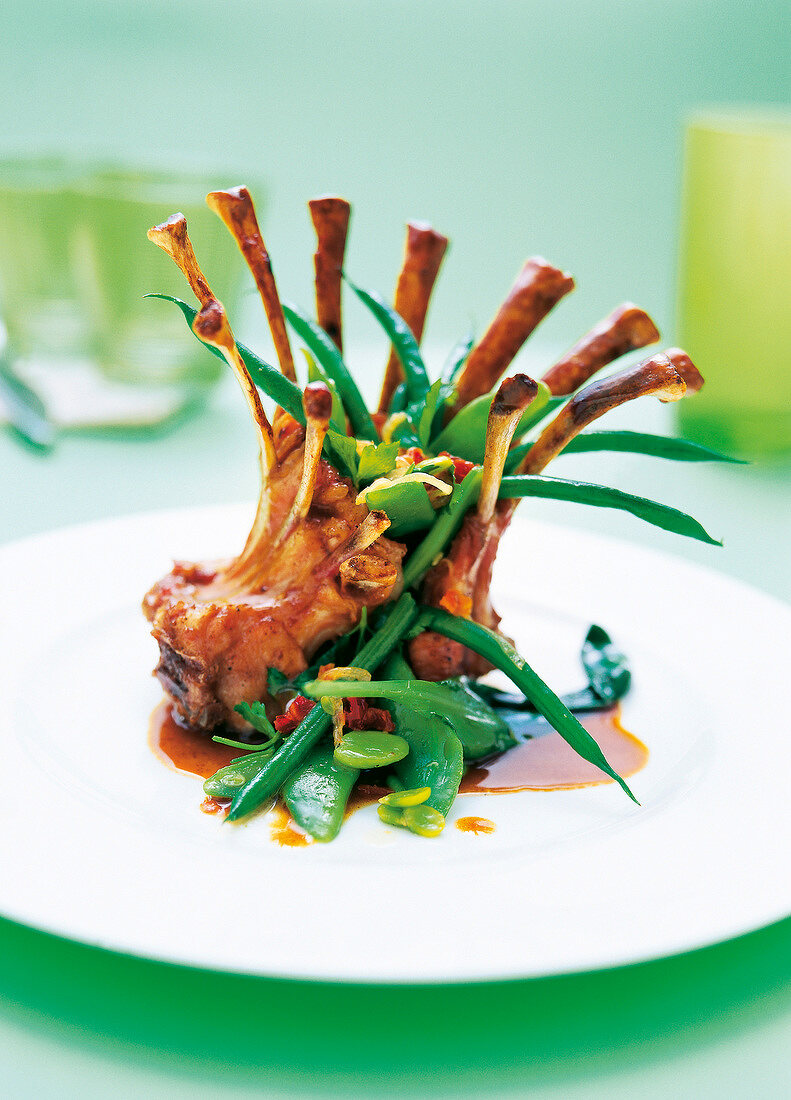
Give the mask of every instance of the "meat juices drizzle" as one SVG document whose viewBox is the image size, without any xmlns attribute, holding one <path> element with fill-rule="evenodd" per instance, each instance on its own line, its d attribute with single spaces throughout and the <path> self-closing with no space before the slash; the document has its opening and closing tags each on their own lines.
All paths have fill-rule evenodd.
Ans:
<svg viewBox="0 0 791 1100">
<path fill-rule="evenodd" d="M 460 794 L 500 794 L 526 790 L 541 791 L 571 789 L 613 782 L 595 767 L 578 756 L 555 731 L 547 729 L 538 735 L 488 760 L 469 766 L 460 785 Z M 165 699 L 154 711 L 150 724 L 149 742 L 155 755 L 169 767 L 206 779 L 239 755 L 239 750 L 213 742 L 207 734 L 186 728 L 177 721 L 172 704 Z M 596 740 L 611 763 L 625 777 L 632 776 L 646 764 L 649 753 L 646 746 L 622 726 L 620 706 L 579 714 L 580 721 Z M 293 822 L 284 805 L 277 803 L 271 825 L 271 837 L 283 846 L 296 847 L 305 846 L 313 841 Z M 346 808 L 346 817 L 363 807 L 376 803 L 390 788 L 360 782 L 353 790 Z M 495 826 L 489 819 L 471 816 L 458 819 L 455 825 L 460 831 L 481 834 L 493 833 Z M 231 800 L 207 798 L 199 806 L 204 813 L 223 814 Z"/>
</svg>

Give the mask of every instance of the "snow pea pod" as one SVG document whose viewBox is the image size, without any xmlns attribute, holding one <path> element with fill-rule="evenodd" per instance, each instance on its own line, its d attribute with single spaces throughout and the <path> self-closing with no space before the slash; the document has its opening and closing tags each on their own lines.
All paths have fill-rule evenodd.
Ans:
<svg viewBox="0 0 791 1100">
<path fill-rule="evenodd" d="M 465 760 L 478 760 L 511 747 L 515 744 L 516 740 L 504 719 L 473 690 L 468 679 L 463 678 L 441 681 L 441 686 L 449 692 L 451 699 L 446 709 L 442 712 L 452 724 L 462 745 Z"/>
<path fill-rule="evenodd" d="M 247 782 L 260 771 L 264 764 L 272 756 L 271 752 L 250 752 L 248 756 L 236 760 L 220 769 L 204 782 L 203 789 L 208 796 L 218 798 L 233 798 Z"/>
<path fill-rule="evenodd" d="M 391 702 L 390 706 L 398 733 L 409 745 L 409 755 L 395 767 L 395 774 L 408 790 L 429 786 L 432 792 L 425 804 L 446 817 L 457 795 L 464 769 L 462 744 L 450 725 L 440 716 L 422 708 L 417 709 L 402 702 Z M 414 673 L 401 657 L 390 659 L 386 668 L 386 677 L 396 679 L 414 678 Z"/>
<path fill-rule="evenodd" d="M 283 785 L 281 793 L 288 809 L 297 824 L 318 841 L 325 842 L 333 840 L 341 827 L 350 793 L 360 773 L 358 769 L 337 762 L 333 757 L 332 745 L 321 745 L 314 749 L 303 766 L 292 773 Z"/>
<path fill-rule="evenodd" d="M 443 451 L 458 455 L 470 461 L 482 464 L 485 453 L 486 432 L 489 413 L 494 397 L 494 393 L 488 393 L 472 401 L 459 411 L 446 427 L 431 441 L 431 449 L 436 452 Z M 540 420 L 544 415 L 550 400 L 550 393 L 547 386 L 540 382 L 537 394 L 524 413 L 515 432 L 516 439 L 520 437 Z"/>
<path fill-rule="evenodd" d="M 249 779 L 236 793 L 226 819 L 232 821 L 241 818 L 275 795 L 294 770 L 299 767 L 330 728 L 330 718 L 318 705 L 310 711 L 293 733 L 288 736 L 275 752 Z M 405 592 L 388 610 L 387 615 L 372 638 L 359 650 L 354 660 L 354 665 L 374 672 L 413 624 L 417 616 L 415 601 Z"/>
<path fill-rule="evenodd" d="M 372 490 L 366 495 L 366 503 L 370 509 L 384 511 L 392 522 L 387 535 L 398 539 L 408 533 L 430 527 L 434 522 L 436 514 L 431 504 L 424 485 L 418 482 L 406 482 L 401 480 L 384 487 Z"/>
</svg>

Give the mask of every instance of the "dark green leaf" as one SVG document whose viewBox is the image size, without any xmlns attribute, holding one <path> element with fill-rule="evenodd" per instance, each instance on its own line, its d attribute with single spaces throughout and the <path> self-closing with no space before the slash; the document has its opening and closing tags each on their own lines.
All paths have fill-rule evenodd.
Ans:
<svg viewBox="0 0 791 1100">
<path fill-rule="evenodd" d="M 388 415 L 392 415 L 406 410 L 407 402 L 407 389 L 406 384 L 402 382 L 396 388 L 393 393 L 388 411 Z"/>
<path fill-rule="evenodd" d="M 590 628 L 583 645 L 580 657 L 588 678 L 588 686 L 578 691 L 565 694 L 561 697 L 564 704 L 571 712 L 598 710 L 615 703 L 628 693 L 631 677 L 626 656 L 616 647 L 604 629 L 595 625 Z M 524 716 L 537 713 L 534 704 L 525 696 L 506 693 L 485 683 L 471 683 L 471 689 L 484 698 L 510 726 L 515 733 L 522 734 Z"/>
<path fill-rule="evenodd" d="M 581 659 L 588 676 L 591 689 L 607 704 L 612 704 L 628 692 L 631 681 L 631 674 L 626 657 L 613 643 L 605 630 L 595 624 L 590 627 L 581 651 Z"/>
<path fill-rule="evenodd" d="M 417 342 L 408 324 L 385 301 L 379 294 L 365 290 L 355 285 L 345 274 L 344 279 L 356 295 L 371 312 L 387 334 L 404 370 L 409 405 L 423 400 L 429 389 L 429 378 Z"/>
<path fill-rule="evenodd" d="M 444 687 L 449 694 L 441 713 L 451 724 L 463 747 L 465 760 L 477 760 L 505 750 L 515 744 L 515 739 L 502 717 L 475 692 L 474 686 L 467 677 L 443 681 L 438 686 Z"/>
<path fill-rule="evenodd" d="M 305 313 L 292 304 L 283 303 L 283 309 L 286 320 L 315 356 L 320 364 L 335 384 L 356 436 L 378 442 L 379 437 L 368 410 L 356 384 L 345 363 L 339 350 L 329 335 Z"/>
<path fill-rule="evenodd" d="M 291 687 L 291 684 L 287 677 L 279 670 L 270 666 L 267 673 L 267 689 L 270 695 L 277 695 Z"/>
<path fill-rule="evenodd" d="M 611 508 L 628 512 L 659 528 L 713 545 L 723 544 L 708 534 L 699 522 L 689 515 L 669 506 L 611 488 L 589 483 L 535 475 L 516 475 L 503 478 L 499 494 L 501 498 L 537 497 L 562 500 L 597 507 Z"/>
</svg>

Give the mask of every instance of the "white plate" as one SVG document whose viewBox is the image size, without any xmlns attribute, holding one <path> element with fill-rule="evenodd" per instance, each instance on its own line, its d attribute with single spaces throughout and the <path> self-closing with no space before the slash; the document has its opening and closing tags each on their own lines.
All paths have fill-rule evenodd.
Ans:
<svg viewBox="0 0 791 1100">
<path fill-rule="evenodd" d="M 150 674 L 157 651 L 138 607 L 143 592 L 174 558 L 222 555 L 240 546 L 251 509 L 231 507 L 140 515 L 56 532 L 0 549 L 3 613 L 0 646 L 3 788 L 0 805 L 0 913 L 44 930 L 123 952 L 202 967 L 266 975 L 359 982 L 447 982 L 528 977 L 607 967 L 684 951 L 755 929 L 791 912 L 790 839 L 791 754 L 786 687 L 791 611 L 754 590 L 674 558 L 579 532 L 520 521 L 503 544 L 496 574 L 496 604 L 528 659 L 560 690 L 579 686 L 578 646 L 590 621 L 604 625 L 630 655 L 635 687 L 625 703 L 625 724 L 651 747 L 650 764 L 632 780 L 643 808 L 636 808 L 614 784 L 578 790 L 461 797 L 441 838 L 431 841 L 380 825 L 372 807 L 354 814 L 334 843 L 294 849 L 274 844 L 265 818 L 235 828 L 199 812 L 200 780 L 166 769 L 147 747 L 147 721 L 161 694 Z M 453 817 L 471 813 L 494 819 L 496 833 L 476 836 L 453 829 Z"/>
</svg>

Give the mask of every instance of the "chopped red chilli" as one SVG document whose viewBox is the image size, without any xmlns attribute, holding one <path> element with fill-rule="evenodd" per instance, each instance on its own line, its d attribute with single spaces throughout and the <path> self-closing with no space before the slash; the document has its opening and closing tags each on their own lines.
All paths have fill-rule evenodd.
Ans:
<svg viewBox="0 0 791 1100">
<path fill-rule="evenodd" d="M 393 732 L 395 727 L 392 717 L 387 710 L 371 706 L 363 698 L 349 698 L 344 700 L 344 721 L 347 728 L 351 730 L 374 730 L 382 732 Z"/>
<path fill-rule="evenodd" d="M 454 478 L 457 483 L 463 481 L 474 467 L 474 463 L 453 455 L 446 451 L 440 451 L 440 457 L 448 457 L 453 461 Z"/>
<path fill-rule="evenodd" d="M 424 461 L 426 456 L 422 450 L 418 447 L 413 446 L 407 449 L 404 453 L 405 458 L 416 465 Z"/>
<path fill-rule="evenodd" d="M 316 704 L 314 700 L 298 695 L 290 701 L 284 713 L 274 719 L 274 727 L 281 734 L 291 734 L 300 723 L 313 708 Z"/>
</svg>

